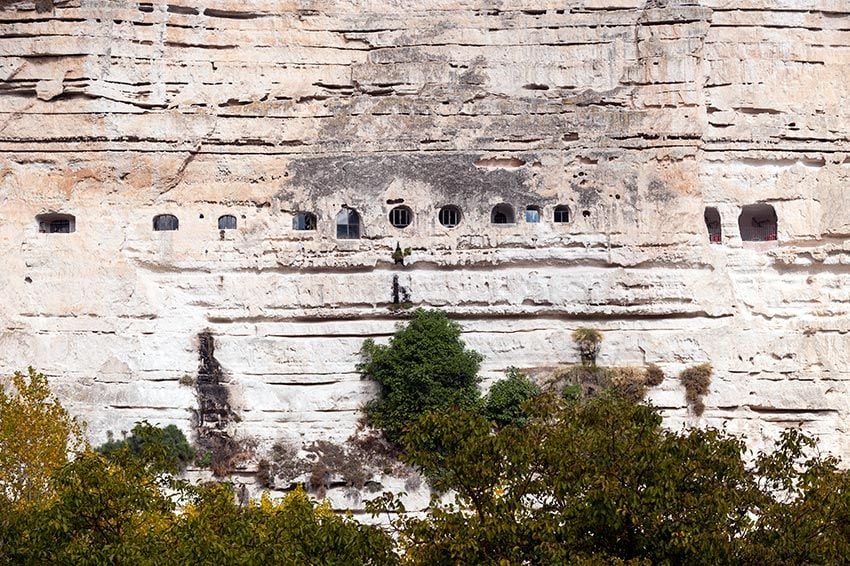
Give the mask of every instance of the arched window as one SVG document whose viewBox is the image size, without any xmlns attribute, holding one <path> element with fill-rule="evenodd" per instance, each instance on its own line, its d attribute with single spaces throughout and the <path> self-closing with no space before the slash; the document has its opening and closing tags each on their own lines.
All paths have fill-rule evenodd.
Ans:
<svg viewBox="0 0 850 566">
<path fill-rule="evenodd" d="M 163 214 L 153 217 L 153 231 L 176 231 L 179 227 L 179 222 L 176 216 L 169 214 Z"/>
<path fill-rule="evenodd" d="M 528 205 L 525 210 L 525 219 L 526 223 L 540 223 L 540 207 L 533 205 Z"/>
<path fill-rule="evenodd" d="M 439 210 L 438 217 L 440 223 L 447 228 L 453 228 L 459 225 L 461 221 L 461 210 L 456 205 L 446 205 Z"/>
<path fill-rule="evenodd" d="M 315 214 L 309 212 L 305 212 L 297 212 L 293 217 L 293 230 L 300 231 L 305 231 L 316 230 L 317 224 L 317 218 Z"/>
<path fill-rule="evenodd" d="M 35 217 L 37 221 L 40 233 L 73 233 L 75 230 L 75 216 L 68 214 L 61 214 L 52 213 L 48 214 L 42 214 Z"/>
<path fill-rule="evenodd" d="M 776 212 L 772 205 L 766 204 L 755 204 L 744 206 L 739 217 L 739 225 L 742 241 L 776 241 L 778 224 Z"/>
<path fill-rule="evenodd" d="M 515 223 L 514 210 L 512 206 L 505 203 L 501 203 L 492 208 L 491 215 L 491 223 L 496 224 L 511 224 Z"/>
<path fill-rule="evenodd" d="M 721 217 L 717 209 L 713 207 L 705 207 L 704 218 L 709 236 L 709 241 L 712 243 L 721 243 L 722 241 Z"/>
<path fill-rule="evenodd" d="M 337 234 L 337 238 L 342 239 L 356 239 L 360 238 L 360 216 L 356 210 L 349 208 L 343 208 L 337 215 L 336 220 Z"/>
<path fill-rule="evenodd" d="M 553 221 L 556 223 L 569 223 L 571 218 L 570 210 L 568 206 L 564 205 L 557 205 L 554 210 Z"/>
<path fill-rule="evenodd" d="M 397 206 L 390 211 L 389 216 L 390 223 L 397 228 L 403 229 L 410 225 L 412 221 L 413 213 L 409 207 L 405 206 Z"/>
<path fill-rule="evenodd" d="M 231 215 L 221 215 L 218 220 L 218 230 L 228 230 L 237 228 L 237 220 L 235 216 Z"/>
</svg>

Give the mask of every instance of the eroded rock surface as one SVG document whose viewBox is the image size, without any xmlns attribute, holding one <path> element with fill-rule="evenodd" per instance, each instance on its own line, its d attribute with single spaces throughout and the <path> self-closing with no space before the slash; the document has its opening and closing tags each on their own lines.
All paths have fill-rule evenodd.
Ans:
<svg viewBox="0 0 850 566">
<path fill-rule="evenodd" d="M 7 1 L 0 3 L 0 287 L 0 371 L 7 373 L 31 364 L 49 374 L 63 399 L 87 422 L 96 443 L 144 418 L 191 432 L 199 396 L 186 377 L 197 378 L 199 341 L 214 337 L 221 386 L 227 389 L 230 433 L 258 439 L 260 449 L 281 438 L 296 444 L 348 438 L 373 387 L 354 372 L 362 339 L 388 337 L 408 306 L 441 307 L 461 319 L 469 345 L 484 354 L 485 376 L 492 380 L 508 366 L 550 366 L 578 359 L 569 334 L 582 325 L 605 332 L 601 364 L 658 363 L 669 376 L 650 396 L 666 412 L 669 424 L 703 423 L 746 434 L 756 448 L 783 426 L 802 424 L 836 454 L 849 457 L 850 377 L 850 6 L 843 0 L 600 0 L 545 1 L 435 0 L 140 2 L 105 0 Z M 703 417 L 689 415 L 676 374 L 688 365 L 709 361 L 716 370 Z M 777 241 L 742 242 L 737 218 L 743 204 L 771 203 L 778 218 Z M 342 207 L 355 208 L 361 217 L 361 240 L 337 240 L 335 218 Z M 74 214 L 75 232 L 68 234 L 40 233 L 35 216 L 47 213 Z M 703 218 L 706 206 L 721 213 L 722 242 L 711 245 Z M 388 212 L 400 203 L 413 209 L 413 223 L 402 230 L 389 225 Z M 491 208 L 502 202 L 515 207 L 515 224 L 491 225 Z M 441 226 L 437 212 L 445 205 L 459 206 L 463 217 L 455 229 Z M 317 231 L 294 231 L 291 219 L 300 210 L 317 215 Z M 156 214 L 175 214 L 179 231 L 153 232 Z M 224 214 L 235 215 L 238 229 L 219 231 L 217 221 Z M 555 206 L 570 207 L 570 223 L 554 223 Z M 540 206 L 540 223 L 523 221 L 528 205 Z M 411 248 L 402 265 L 392 258 L 395 248 Z"/>
</svg>

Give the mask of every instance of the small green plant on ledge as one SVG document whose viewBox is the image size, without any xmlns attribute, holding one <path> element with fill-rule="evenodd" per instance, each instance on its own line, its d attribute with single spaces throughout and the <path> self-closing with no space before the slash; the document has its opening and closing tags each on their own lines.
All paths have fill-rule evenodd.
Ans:
<svg viewBox="0 0 850 566">
<path fill-rule="evenodd" d="M 710 387 L 713 370 L 711 363 L 704 363 L 687 368 L 680 373 L 679 380 L 685 388 L 686 394 L 686 399 L 688 404 L 697 416 L 701 416 L 706 408 L 703 399 L 708 392 Z"/>
<path fill-rule="evenodd" d="M 391 256 L 395 264 L 399 264 L 404 265 L 404 258 L 411 255 L 411 248 L 409 247 L 402 249 L 398 243 Z"/>
</svg>

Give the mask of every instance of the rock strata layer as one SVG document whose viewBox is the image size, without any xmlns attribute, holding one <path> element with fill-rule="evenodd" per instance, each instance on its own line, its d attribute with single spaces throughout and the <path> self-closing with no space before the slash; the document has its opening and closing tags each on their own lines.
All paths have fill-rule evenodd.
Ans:
<svg viewBox="0 0 850 566">
<path fill-rule="evenodd" d="M 675 428 L 684 423 L 718 426 L 746 435 L 755 449 L 788 425 L 802 425 L 838 456 L 850 457 L 850 291 L 850 6 L 843 0 L 588 0 L 520 2 L 504 0 L 160 1 L 89 0 L 0 1 L 0 275 L 0 371 L 6 374 L 30 364 L 47 373 L 70 408 L 87 421 L 95 443 L 144 419 L 193 431 L 203 413 L 226 415 L 231 434 L 256 440 L 260 450 L 274 442 L 342 441 L 354 431 L 359 407 L 375 390 L 354 371 L 363 338 L 387 338 L 410 306 L 442 307 L 462 323 L 467 343 L 484 355 L 484 376 L 491 381 L 509 367 L 553 366 L 578 359 L 569 333 L 585 325 L 604 331 L 601 364 L 659 364 L 668 378 L 649 394 Z M 689 413 L 677 375 L 686 366 L 709 361 L 716 369 L 702 418 Z M 763 242 L 743 241 L 742 235 L 764 219 L 739 217 L 744 205 L 771 204 L 778 226 Z M 336 215 L 347 208 L 359 213 L 361 239 L 337 239 Z M 214 344 L 215 380 L 199 368 L 199 351 Z M 409 227 L 391 226 L 389 212 L 402 204 L 413 214 Z M 153 231 L 155 215 L 174 214 L 179 230 Z M 314 213 L 316 230 L 293 230 L 297 212 Z M 439 211 L 450 204 L 460 212 L 454 228 L 441 225 Z M 511 206 L 515 223 L 493 224 L 495 206 Z M 720 215 L 712 244 L 705 220 L 706 207 Z M 200 386 L 217 391 L 212 408 L 203 405 Z M 223 215 L 234 215 L 237 229 L 218 230 Z M 555 222 L 557 206 L 568 207 L 569 222 Z"/>
</svg>

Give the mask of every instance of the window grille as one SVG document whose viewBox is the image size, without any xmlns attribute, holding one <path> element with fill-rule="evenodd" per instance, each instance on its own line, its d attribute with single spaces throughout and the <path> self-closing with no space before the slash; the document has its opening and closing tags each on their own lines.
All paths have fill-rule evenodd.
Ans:
<svg viewBox="0 0 850 566">
<path fill-rule="evenodd" d="M 555 207 L 553 219 L 555 223 L 566 223 L 570 222 L 570 208 L 564 205 L 559 205 Z"/>
<path fill-rule="evenodd" d="M 778 226 L 777 216 L 774 207 L 768 204 L 745 205 L 739 217 L 739 227 L 742 240 L 760 242 L 777 240 Z"/>
<path fill-rule="evenodd" d="M 44 214 L 36 216 L 36 219 L 40 233 L 63 234 L 71 233 L 75 232 L 75 216 L 67 214 Z"/>
<path fill-rule="evenodd" d="M 390 222 L 394 227 L 402 229 L 410 225 L 412 221 L 412 211 L 409 207 L 403 206 L 394 207 L 390 212 L 389 217 Z"/>
<path fill-rule="evenodd" d="M 231 215 L 224 215 L 218 218 L 218 230 L 229 230 L 237 228 L 237 220 L 235 216 Z"/>
<path fill-rule="evenodd" d="M 153 231 L 176 231 L 179 227 L 179 222 L 176 216 L 169 214 L 163 214 L 153 217 Z"/>
<path fill-rule="evenodd" d="M 448 205 L 441 208 L 438 215 L 438 219 L 443 226 L 449 228 L 455 228 L 461 221 L 461 212 L 459 208 L 453 205 Z"/>
</svg>

